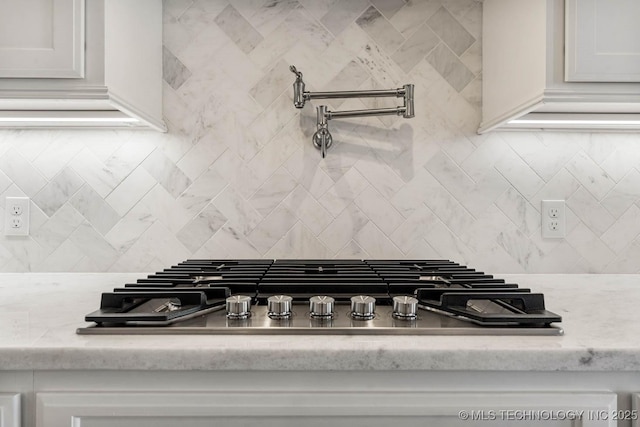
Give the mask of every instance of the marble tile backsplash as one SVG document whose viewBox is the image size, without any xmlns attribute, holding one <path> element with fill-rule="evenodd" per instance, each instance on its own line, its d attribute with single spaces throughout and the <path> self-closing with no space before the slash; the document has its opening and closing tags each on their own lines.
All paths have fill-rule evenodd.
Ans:
<svg viewBox="0 0 640 427">
<path fill-rule="evenodd" d="M 153 271 L 190 257 L 447 258 L 490 272 L 640 273 L 640 138 L 639 134 L 526 132 L 477 134 L 481 102 L 481 0 L 164 0 L 164 112 L 170 130 L 166 135 L 150 131 L 0 131 L 0 195 L 31 197 L 31 235 L 26 238 L 0 236 L 0 271 Z M 311 144 L 317 101 L 300 110 L 293 108 L 291 63 L 303 72 L 308 90 L 386 89 L 415 83 L 416 117 L 410 120 L 389 116 L 331 121 L 334 144 L 324 160 Z M 567 208 L 567 239 L 551 240 L 541 238 L 540 203 L 543 199 L 565 199 Z M 397 99 L 327 100 L 330 109 L 354 109 L 395 106 Z"/>
</svg>

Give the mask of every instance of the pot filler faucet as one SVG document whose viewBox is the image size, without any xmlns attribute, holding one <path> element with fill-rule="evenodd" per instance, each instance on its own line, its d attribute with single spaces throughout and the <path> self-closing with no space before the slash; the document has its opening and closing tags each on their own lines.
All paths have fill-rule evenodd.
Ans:
<svg viewBox="0 0 640 427">
<path fill-rule="evenodd" d="M 296 80 L 293 85 L 294 93 L 294 106 L 299 109 L 303 108 L 307 100 L 316 99 L 349 98 L 380 97 L 402 97 L 404 101 L 403 105 L 393 108 L 340 111 L 330 111 L 326 105 L 317 106 L 317 129 L 312 138 L 314 146 L 321 151 L 322 157 L 326 157 L 326 151 L 332 144 L 332 137 L 328 128 L 329 119 L 382 115 L 397 115 L 407 118 L 414 118 L 414 84 L 407 84 L 400 88 L 387 90 L 336 91 L 328 92 L 312 92 L 306 91 L 302 73 L 297 70 L 292 64 L 289 69 L 296 75 Z"/>
</svg>

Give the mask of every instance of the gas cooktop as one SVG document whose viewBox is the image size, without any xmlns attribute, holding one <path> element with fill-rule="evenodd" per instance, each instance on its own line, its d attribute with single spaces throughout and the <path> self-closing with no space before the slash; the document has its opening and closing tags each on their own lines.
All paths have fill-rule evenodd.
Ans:
<svg viewBox="0 0 640 427">
<path fill-rule="evenodd" d="M 191 259 L 103 294 L 99 310 L 87 315 L 85 320 L 96 325 L 78 329 L 78 334 L 312 334 L 463 335 L 470 334 L 493 335 L 559 335 L 564 332 L 556 323 L 561 322 L 561 317 L 545 309 L 543 295 L 448 260 L 219 260 Z"/>
</svg>

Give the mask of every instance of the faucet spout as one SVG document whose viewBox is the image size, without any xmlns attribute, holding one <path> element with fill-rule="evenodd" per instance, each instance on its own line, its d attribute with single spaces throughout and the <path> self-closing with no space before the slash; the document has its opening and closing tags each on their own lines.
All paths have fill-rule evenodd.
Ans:
<svg viewBox="0 0 640 427">
<path fill-rule="evenodd" d="M 327 150 L 332 144 L 332 137 L 330 133 L 328 128 L 328 124 L 329 112 L 327 106 L 322 105 L 317 107 L 317 130 L 313 136 L 313 142 L 315 147 L 321 150 L 321 155 L 325 159 Z"/>
</svg>

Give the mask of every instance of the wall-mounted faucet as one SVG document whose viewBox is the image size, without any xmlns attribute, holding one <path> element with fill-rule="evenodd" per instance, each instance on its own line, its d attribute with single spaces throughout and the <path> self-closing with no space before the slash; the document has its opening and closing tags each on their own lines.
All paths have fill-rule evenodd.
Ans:
<svg viewBox="0 0 640 427">
<path fill-rule="evenodd" d="M 315 147 L 321 150 L 322 157 L 326 157 L 326 151 L 332 144 L 332 137 L 328 128 L 328 120 L 335 118 L 341 118 L 382 115 L 397 115 L 409 118 L 414 118 L 414 84 L 406 84 L 401 88 L 386 90 L 337 91 L 329 92 L 312 92 L 306 91 L 302 73 L 297 70 L 292 64 L 289 69 L 297 76 L 293 85 L 294 91 L 294 106 L 299 109 L 304 107 L 306 101 L 313 99 L 352 98 L 375 97 L 402 97 L 404 101 L 403 105 L 393 108 L 387 108 L 360 110 L 338 111 L 330 111 L 325 104 L 317 107 L 317 129 L 312 138 Z"/>
</svg>

